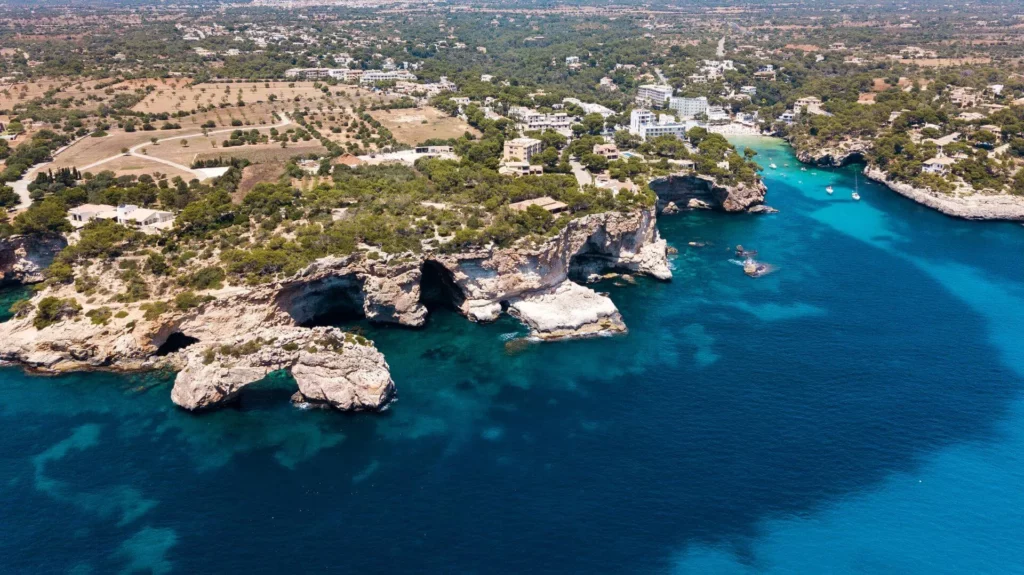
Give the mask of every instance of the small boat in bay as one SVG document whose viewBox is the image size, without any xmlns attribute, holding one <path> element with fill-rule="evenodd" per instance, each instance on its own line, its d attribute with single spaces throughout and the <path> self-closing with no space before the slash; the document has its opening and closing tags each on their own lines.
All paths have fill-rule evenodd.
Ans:
<svg viewBox="0 0 1024 575">
<path fill-rule="evenodd" d="M 862 198 L 861 197 L 858 192 L 853 192 L 851 195 L 852 199 L 856 201 L 858 201 Z"/>
<path fill-rule="evenodd" d="M 772 163 L 768 166 L 772 169 L 777 169 L 777 165 L 774 163 Z"/>
<path fill-rule="evenodd" d="M 833 194 L 834 190 L 832 186 L 828 186 L 827 188 L 826 186 L 826 191 L 829 195 Z"/>
</svg>

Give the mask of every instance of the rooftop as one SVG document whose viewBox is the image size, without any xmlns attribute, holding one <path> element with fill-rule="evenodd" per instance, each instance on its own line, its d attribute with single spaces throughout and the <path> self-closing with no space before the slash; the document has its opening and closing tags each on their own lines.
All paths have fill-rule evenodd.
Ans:
<svg viewBox="0 0 1024 575">
<path fill-rule="evenodd" d="M 558 201 L 548 196 L 526 200 L 510 204 L 510 209 L 517 211 L 525 211 L 531 206 L 538 206 L 550 212 L 557 212 L 569 208 L 567 204 Z"/>
</svg>

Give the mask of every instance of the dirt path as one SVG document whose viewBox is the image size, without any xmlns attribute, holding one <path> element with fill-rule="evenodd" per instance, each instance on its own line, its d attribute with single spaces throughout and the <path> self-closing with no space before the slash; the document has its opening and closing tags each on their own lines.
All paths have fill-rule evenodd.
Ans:
<svg viewBox="0 0 1024 575">
<path fill-rule="evenodd" d="M 207 175 L 199 171 L 173 161 L 140 153 L 139 150 L 154 144 L 151 142 L 146 142 L 130 147 L 128 154 L 137 158 L 158 162 L 194 175 L 199 179 L 203 179 Z M 292 124 L 291 118 L 286 113 L 281 113 L 282 120 L 278 124 L 261 126 L 252 126 L 247 129 L 264 129 L 279 128 Z M 90 164 L 78 169 L 83 172 L 124 156 L 126 154 L 117 154 Z M 170 141 L 203 136 L 202 132 L 173 136 L 157 140 L 157 144 Z M 229 133 L 239 129 L 235 127 L 206 132 L 207 136 L 223 133 Z"/>
</svg>

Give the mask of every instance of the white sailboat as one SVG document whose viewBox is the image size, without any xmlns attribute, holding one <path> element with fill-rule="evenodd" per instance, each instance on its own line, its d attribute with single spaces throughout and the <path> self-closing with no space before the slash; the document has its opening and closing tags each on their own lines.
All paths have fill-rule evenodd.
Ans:
<svg viewBox="0 0 1024 575">
<path fill-rule="evenodd" d="M 834 190 L 832 186 L 828 186 L 826 187 L 826 191 L 829 195 L 833 194 Z"/>
<path fill-rule="evenodd" d="M 772 163 L 768 166 L 772 169 L 777 169 L 777 165 L 774 163 Z"/>
<path fill-rule="evenodd" d="M 861 197 L 858 192 L 859 190 L 859 180 L 857 175 L 855 172 L 855 190 L 851 195 L 852 199 L 856 201 L 860 201 Z"/>
</svg>

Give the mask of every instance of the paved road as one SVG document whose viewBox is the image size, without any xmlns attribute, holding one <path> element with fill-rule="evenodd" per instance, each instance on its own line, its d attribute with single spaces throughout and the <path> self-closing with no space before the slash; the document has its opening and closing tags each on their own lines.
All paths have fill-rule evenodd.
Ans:
<svg viewBox="0 0 1024 575">
<path fill-rule="evenodd" d="M 574 161 L 570 161 L 570 165 L 580 187 L 594 183 L 593 182 L 593 177 L 583 166 L 580 162 Z"/>
<path fill-rule="evenodd" d="M 53 160 L 32 166 L 28 169 L 21 179 L 8 184 L 19 196 L 20 200 L 14 211 L 25 209 L 31 204 L 30 193 L 27 186 L 35 179 L 37 173 L 51 164 Z M 51 157 L 55 158 L 61 153 L 82 139 L 78 138 L 67 145 L 54 151 Z"/>
</svg>

